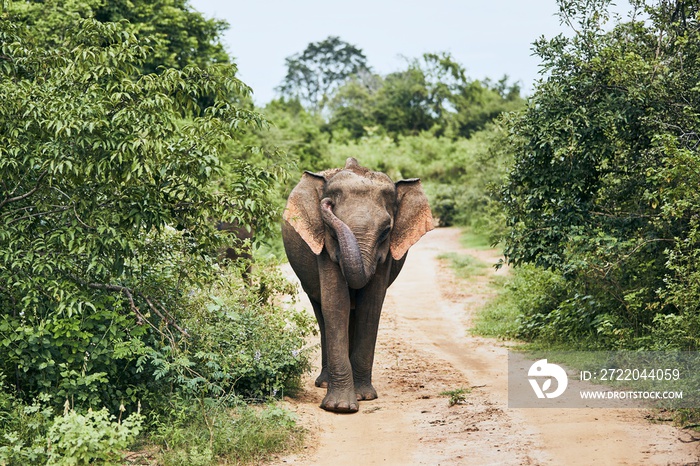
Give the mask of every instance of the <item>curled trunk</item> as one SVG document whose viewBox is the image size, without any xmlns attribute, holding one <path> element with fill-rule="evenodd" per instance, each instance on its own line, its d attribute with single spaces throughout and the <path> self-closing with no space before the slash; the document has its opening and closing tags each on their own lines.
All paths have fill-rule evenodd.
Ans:
<svg viewBox="0 0 700 466">
<path fill-rule="evenodd" d="M 339 263 L 344 276 L 348 284 L 351 288 L 358 289 L 362 288 L 370 281 L 373 272 L 366 269 L 363 261 L 361 251 L 357 239 L 348 226 L 333 213 L 332 208 L 332 201 L 328 198 L 324 198 L 321 202 L 321 211 L 323 220 L 333 229 L 338 240 L 340 251 Z"/>
</svg>

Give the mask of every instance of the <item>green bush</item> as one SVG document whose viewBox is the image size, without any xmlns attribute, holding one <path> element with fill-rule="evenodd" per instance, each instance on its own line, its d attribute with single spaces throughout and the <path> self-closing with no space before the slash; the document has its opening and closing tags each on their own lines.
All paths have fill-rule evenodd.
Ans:
<svg viewBox="0 0 700 466">
<path fill-rule="evenodd" d="M 511 339 L 517 339 L 548 344 L 588 345 L 596 329 L 592 324 L 595 317 L 596 304 L 591 297 L 578 295 L 570 282 L 560 274 L 530 265 L 524 265 L 511 270 L 509 274 L 491 278 L 491 286 L 496 292 L 495 296 L 484 305 L 474 320 L 473 333 L 484 336 Z M 470 239 L 470 235 L 464 235 L 463 240 Z M 482 267 L 486 264 L 478 264 Z"/>
<path fill-rule="evenodd" d="M 306 338 L 315 328 L 315 323 L 308 313 L 271 303 L 271 297 L 279 297 L 282 292 L 292 296 L 296 291 L 282 275 L 275 262 L 268 263 L 258 262 L 249 283 L 237 279 L 235 275 L 223 275 L 215 285 L 206 290 L 193 290 L 188 299 L 185 314 L 181 316 L 182 325 L 193 335 L 180 354 L 181 364 L 174 365 L 164 360 L 157 373 L 161 376 L 186 381 L 187 391 L 193 394 L 208 393 L 211 397 L 225 393 L 232 394 L 254 401 L 260 401 L 293 393 L 300 385 L 301 377 L 310 367 Z M 198 368 L 196 374 L 188 370 L 189 363 Z"/>
<path fill-rule="evenodd" d="M 190 289 L 207 286 L 215 274 L 216 251 L 222 240 L 211 219 L 259 216 L 270 224 L 272 214 L 265 200 L 276 173 L 239 164 L 242 173 L 261 173 L 247 184 L 240 180 L 224 192 L 211 188 L 224 169 L 220 155 L 229 141 L 238 139 L 243 127 L 264 124 L 261 116 L 232 105 L 232 95 L 245 95 L 246 87 L 235 76 L 235 66 L 221 64 L 202 69 L 193 66 L 142 76 L 137 68 L 148 54 L 148 46 L 131 32 L 126 23 L 104 23 L 75 14 L 57 14 L 58 1 L 46 5 L 46 17 L 62 26 L 61 40 L 39 34 L 42 26 L 22 19 L 29 4 L 13 1 L 0 22 L 0 41 L 3 47 L 0 69 L 0 248 L 0 370 L 12 376 L 13 389 L 26 400 L 50 392 L 57 407 L 68 397 L 79 411 L 106 405 L 113 413 L 122 402 L 132 406 L 140 399 L 163 396 L 164 386 L 178 387 L 177 380 L 162 380 L 153 374 L 156 357 L 174 360 L 191 335 L 177 322 Z M 206 95 L 211 104 L 205 109 L 198 107 L 196 98 Z M 16 126 L 20 114 L 24 125 Z"/>
<path fill-rule="evenodd" d="M 657 314 L 648 326 L 639 332 L 619 315 L 606 310 L 610 309 L 609 297 L 585 293 L 578 282 L 565 277 L 558 272 L 531 265 L 523 265 L 516 268 L 498 284 L 498 294 L 480 312 L 475 322 L 475 333 L 485 336 L 504 338 L 515 338 L 545 346 L 556 345 L 566 348 L 585 349 L 609 349 L 686 350 L 697 344 L 696 338 L 698 325 L 689 315 Z"/>
<path fill-rule="evenodd" d="M 98 464 L 105 465 L 118 465 L 123 464 L 123 452 L 140 432 L 143 421 L 142 416 L 138 413 L 133 413 L 123 420 L 115 421 L 115 417 L 104 408 L 97 411 L 88 410 L 86 414 L 79 414 L 72 410 L 67 411 L 64 415 L 56 418 L 48 431 L 47 438 L 49 444 L 47 465 L 65 466 Z"/>
<path fill-rule="evenodd" d="M 0 372 L 0 465 L 46 464 L 48 452 L 47 434 L 56 413 L 49 403 L 50 395 L 41 395 L 30 404 L 25 404 L 10 393 L 4 383 L 4 377 Z"/>
<path fill-rule="evenodd" d="M 609 1 L 560 0 L 562 19 L 576 29 L 576 34 L 538 40 L 534 47 L 548 75 L 538 86 L 523 112 L 512 116 L 508 124 L 514 163 L 501 193 L 508 226 L 505 253 L 511 265 L 533 264 L 559 274 L 568 289 L 550 309 L 534 309 L 524 315 L 524 337 L 580 342 L 584 338 L 592 345 L 614 348 L 634 346 L 697 349 L 700 318 L 699 230 L 700 184 L 698 150 L 700 91 L 698 87 L 700 38 L 700 6 L 695 2 L 633 2 L 630 20 L 607 25 Z M 663 36 L 663 41 L 650 39 Z"/>
<path fill-rule="evenodd" d="M 135 385 L 122 393 L 125 404 L 136 406 L 142 399 L 147 409 L 144 418 L 151 432 L 173 423 L 172 413 L 187 411 L 187 418 L 179 420 L 179 432 L 188 429 L 187 424 L 207 425 L 213 415 L 222 416 L 233 406 L 240 406 L 243 400 L 258 402 L 291 394 L 300 386 L 301 377 L 309 367 L 309 350 L 305 337 L 313 330 L 313 320 L 307 313 L 290 310 L 284 306 L 271 304 L 273 295 L 277 300 L 282 292 L 292 293 L 291 285 L 281 275 L 275 263 L 258 263 L 249 284 L 241 280 L 239 270 L 222 271 L 217 281 L 206 289 L 191 289 L 185 296 L 183 314 L 174 316 L 191 337 L 179 340 L 176 349 L 164 344 L 159 350 L 141 346 L 138 367 L 144 380 L 152 380 L 147 391 Z M 80 412 L 72 411 L 65 416 L 56 416 L 56 406 L 63 403 L 48 395 L 42 395 L 29 405 L 11 394 L 3 378 L 0 383 L 0 460 L 10 464 L 39 464 L 50 460 L 57 464 L 87 464 L 87 458 L 119 462 L 112 445 L 123 447 L 124 441 L 133 439 L 137 424 L 122 423 L 128 430 L 121 430 L 113 425 L 107 410 Z M 282 437 L 296 435 L 281 411 L 269 408 L 265 415 L 267 435 L 280 437 L 279 442 L 286 445 Z M 208 458 L 207 445 L 200 445 L 186 455 L 191 462 L 198 454 Z M 273 425 L 279 421 L 281 430 L 275 435 Z M 214 456 L 238 453 L 219 453 L 220 449 L 212 450 Z M 108 429 L 115 437 L 105 436 Z M 164 440 L 156 435 L 153 440 Z"/>
<path fill-rule="evenodd" d="M 426 193 L 430 199 L 433 216 L 437 219 L 439 226 L 444 227 L 452 226 L 456 224 L 466 225 L 467 221 L 467 207 L 470 203 L 468 199 L 467 190 L 464 186 L 447 184 L 437 184 L 429 183 L 426 188 Z"/>
<path fill-rule="evenodd" d="M 248 283 L 234 265 L 223 269 L 217 258 L 224 237 L 213 227 L 219 219 L 256 226 L 255 244 L 277 228 L 278 207 L 277 190 L 290 163 L 273 145 L 290 134 L 266 133 L 267 121 L 251 109 L 249 88 L 239 80 L 217 38 L 224 22 L 207 21 L 182 2 L 174 2 L 165 18 L 147 2 L 134 1 L 130 12 L 81 1 L 49 2 L 4 2 L 0 12 L 0 291 L 0 393 L 0 464 L 55 464 L 120 463 L 120 452 L 140 428 L 135 417 L 113 422 L 122 405 L 130 412 L 143 405 L 144 430 L 152 429 L 160 418 L 186 406 L 198 406 L 198 416 L 208 420 L 206 406 L 228 407 L 244 398 L 259 401 L 294 391 L 308 365 L 304 337 L 311 330 L 308 318 L 279 304 L 289 287 L 274 271 L 277 264 L 259 264 Z M 288 147 L 312 161 L 325 146 L 306 147 L 306 140 Z M 321 132 L 310 115 L 306 127 L 290 133 L 312 140 Z M 57 416 L 68 399 L 74 411 Z M 192 22 L 185 31 L 173 16 Z M 253 139 L 262 135 L 268 138 L 256 148 Z"/>
<path fill-rule="evenodd" d="M 134 441 L 141 431 L 144 419 L 139 412 L 132 413 L 123 420 L 118 420 L 104 408 L 97 411 L 89 410 L 83 414 L 67 408 L 63 415 L 57 415 L 50 402 L 51 397 L 45 394 L 41 395 L 30 404 L 25 404 L 7 391 L 3 379 L 0 380 L 0 464 L 15 465 L 33 464 L 66 465 L 110 464 L 114 465 L 123 464 L 123 451 Z"/>
</svg>

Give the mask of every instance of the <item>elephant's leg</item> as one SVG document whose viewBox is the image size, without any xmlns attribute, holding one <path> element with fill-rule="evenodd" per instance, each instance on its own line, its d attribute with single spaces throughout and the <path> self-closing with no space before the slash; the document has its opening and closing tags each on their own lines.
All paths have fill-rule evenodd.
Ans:
<svg viewBox="0 0 700 466">
<path fill-rule="evenodd" d="M 338 265 L 332 262 L 326 254 L 321 254 L 318 258 L 321 286 L 321 303 L 327 353 L 328 385 L 327 392 L 321 404 L 321 408 L 331 411 L 342 412 L 355 412 L 359 410 L 354 387 L 352 368 L 349 355 L 349 334 L 350 300 L 349 289 Z"/>
<path fill-rule="evenodd" d="M 354 384 L 357 400 L 371 400 L 377 398 L 377 393 L 372 384 L 372 371 L 379 321 L 388 283 L 388 269 L 384 267 L 380 267 L 375 276 L 357 295 L 356 301 L 354 339 L 352 343 L 351 364 L 352 364 Z M 389 268 L 391 264 L 386 264 Z"/>
<path fill-rule="evenodd" d="M 314 300 L 310 300 L 312 304 L 319 328 L 321 344 L 322 367 L 321 372 L 315 381 L 315 387 L 327 388 L 329 379 L 327 356 L 327 347 L 325 327 L 322 311 L 322 307 L 320 303 Z"/>
</svg>

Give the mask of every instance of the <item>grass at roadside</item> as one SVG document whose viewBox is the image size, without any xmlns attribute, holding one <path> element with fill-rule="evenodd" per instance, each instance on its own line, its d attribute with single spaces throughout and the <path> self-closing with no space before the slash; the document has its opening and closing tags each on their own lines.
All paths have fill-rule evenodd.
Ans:
<svg viewBox="0 0 700 466">
<path fill-rule="evenodd" d="M 518 305 L 512 292 L 509 288 L 509 284 L 512 279 L 510 276 L 498 276 L 491 279 L 490 285 L 497 290 L 496 295 L 486 303 L 484 307 L 477 312 L 473 321 L 473 326 L 471 330 L 473 334 L 491 338 L 510 339 L 515 338 L 518 330 L 520 310 Z"/>
<path fill-rule="evenodd" d="M 438 260 L 447 261 L 457 276 L 462 279 L 468 279 L 474 276 L 481 276 L 486 275 L 489 265 L 481 260 L 469 254 L 461 254 L 454 252 L 438 255 Z M 485 250 L 490 249 L 488 238 L 478 234 L 469 229 L 464 229 L 460 237 L 460 243 L 465 249 Z"/>
<path fill-rule="evenodd" d="M 480 234 L 475 232 L 470 228 L 465 228 L 462 232 L 460 239 L 460 243 L 464 248 L 469 249 L 485 250 L 493 248 L 492 247 L 488 236 Z"/>
<path fill-rule="evenodd" d="M 274 404 L 259 406 L 242 405 L 236 408 L 214 409 L 202 407 L 198 410 L 194 406 L 186 412 L 174 413 L 171 419 L 164 419 L 141 451 L 150 452 L 156 449 L 157 453 L 147 455 L 155 458 L 158 465 L 173 466 L 244 465 L 259 464 L 279 453 L 293 451 L 303 445 L 304 429 L 297 425 L 295 416 L 288 411 Z M 147 464 L 136 459 L 132 464 Z"/>
<path fill-rule="evenodd" d="M 598 356 L 588 341 L 561 341 L 549 334 L 542 334 L 535 338 L 530 334 L 532 325 L 528 323 L 535 310 L 555 309 L 557 292 L 565 288 L 565 283 L 558 281 L 556 275 L 529 265 L 509 270 L 508 274 L 491 275 L 489 285 L 495 292 L 493 297 L 482 307 L 475 312 L 470 333 L 483 337 L 510 340 L 509 349 L 525 353 L 534 360 L 546 358 L 552 362 L 570 368 L 576 368 L 594 371 Z M 700 431 L 700 408 L 680 408 L 670 404 L 664 408 L 649 411 L 650 421 L 671 421 L 676 425 Z M 471 255 L 444 254 L 443 259 L 449 259 L 456 275 L 464 280 L 477 274 L 486 275 L 488 266 L 479 267 L 478 260 Z M 481 250 L 490 249 L 486 240 L 468 231 L 459 239 L 464 248 Z M 693 375 L 683 380 L 683 384 L 673 385 L 674 389 L 690 393 L 696 392 L 697 378 Z M 460 390 L 440 393 L 450 397 L 450 404 L 458 403 L 464 395 Z M 658 388 L 641 380 L 633 386 L 638 390 L 650 390 Z M 628 388 L 625 382 L 598 382 L 610 388 L 619 387 Z M 695 374 L 690 370 L 680 372 Z M 649 364 L 644 367 L 657 367 Z M 560 331 L 567 330 L 556 327 Z"/>
<path fill-rule="evenodd" d="M 490 285 L 497 291 L 496 296 L 487 303 L 477 314 L 474 320 L 473 333 L 485 337 L 509 339 L 514 338 L 518 329 L 518 317 L 520 312 L 517 300 L 510 286 L 513 278 L 510 274 L 506 276 L 495 276 L 490 278 Z M 448 260 L 456 276 L 462 279 L 468 279 L 474 276 L 486 276 L 490 265 L 469 254 L 446 253 L 438 256 L 439 260 Z M 460 243 L 465 249 L 485 250 L 492 249 L 487 236 L 480 235 L 469 229 L 464 229 L 460 238 Z"/>
<path fill-rule="evenodd" d="M 451 252 L 439 255 L 437 259 L 447 261 L 457 276 L 462 279 L 467 279 L 474 276 L 482 276 L 486 274 L 488 269 L 488 265 L 482 261 L 470 255 Z"/>
</svg>

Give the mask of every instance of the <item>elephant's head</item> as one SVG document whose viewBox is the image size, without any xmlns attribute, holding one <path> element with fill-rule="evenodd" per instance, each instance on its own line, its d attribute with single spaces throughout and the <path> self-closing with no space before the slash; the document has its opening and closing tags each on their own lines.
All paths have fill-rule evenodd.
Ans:
<svg viewBox="0 0 700 466">
<path fill-rule="evenodd" d="M 433 228 L 433 220 L 429 204 L 418 179 L 401 180 L 395 184 L 387 175 L 360 166 L 355 158 L 348 158 L 345 168 L 329 170 L 319 173 L 306 172 L 289 197 L 284 217 L 317 256 L 325 249 L 333 261 L 339 264 L 349 286 L 358 289 L 364 287 L 374 275 L 378 264 L 384 263 L 389 253 L 396 260 L 403 258 L 408 250 L 420 237 Z"/>
</svg>

